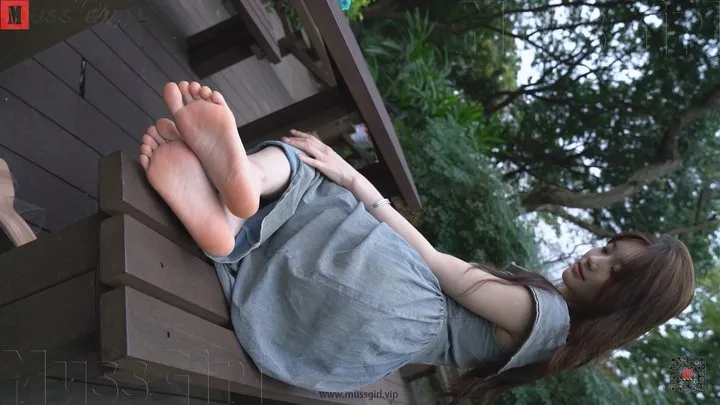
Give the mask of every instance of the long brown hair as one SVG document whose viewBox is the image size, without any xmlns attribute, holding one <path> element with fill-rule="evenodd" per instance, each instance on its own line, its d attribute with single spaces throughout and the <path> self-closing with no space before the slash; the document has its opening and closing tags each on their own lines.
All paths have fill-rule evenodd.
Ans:
<svg viewBox="0 0 720 405">
<path fill-rule="evenodd" d="M 453 397 L 453 405 L 463 398 L 475 398 L 484 403 L 515 387 L 533 382 L 563 371 L 579 367 L 608 355 L 612 350 L 630 345 L 647 332 L 682 312 L 691 303 L 695 288 L 694 268 L 691 256 L 684 244 L 672 236 L 655 237 L 635 232 L 625 232 L 615 236 L 609 241 L 636 240 L 647 246 L 642 252 L 630 258 L 624 263 L 623 271 L 613 273 L 608 281 L 602 286 L 592 307 L 584 307 L 568 302 L 570 317 L 570 329 L 566 344 L 555 350 L 551 356 L 544 361 L 508 370 L 500 375 L 496 373 L 502 365 L 489 365 L 473 369 L 463 374 L 453 387 L 443 394 Z M 527 271 L 508 273 L 487 265 L 473 264 L 478 268 L 502 279 L 497 281 L 506 284 L 531 286 L 559 294 L 558 288 L 540 274 Z"/>
</svg>

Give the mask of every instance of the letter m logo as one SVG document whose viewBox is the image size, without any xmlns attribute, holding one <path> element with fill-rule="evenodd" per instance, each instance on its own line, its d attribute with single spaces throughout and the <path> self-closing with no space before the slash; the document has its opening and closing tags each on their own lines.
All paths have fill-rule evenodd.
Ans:
<svg viewBox="0 0 720 405">
<path fill-rule="evenodd" d="M 0 0 L 0 30 L 28 30 L 30 25 L 30 19 L 29 0 Z"/>
</svg>

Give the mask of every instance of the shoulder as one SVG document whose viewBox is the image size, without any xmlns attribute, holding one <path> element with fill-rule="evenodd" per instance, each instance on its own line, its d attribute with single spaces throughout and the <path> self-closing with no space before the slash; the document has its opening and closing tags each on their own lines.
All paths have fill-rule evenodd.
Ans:
<svg viewBox="0 0 720 405">
<path fill-rule="evenodd" d="M 522 286 L 505 286 L 508 288 L 507 293 L 513 296 L 514 300 L 518 301 L 514 307 L 516 316 L 514 319 L 507 319 L 505 323 L 496 325 L 496 336 L 500 345 L 508 352 L 514 352 L 521 347 L 528 337 L 534 326 L 536 317 L 536 310 L 535 300 L 533 294 L 529 288 Z"/>
</svg>

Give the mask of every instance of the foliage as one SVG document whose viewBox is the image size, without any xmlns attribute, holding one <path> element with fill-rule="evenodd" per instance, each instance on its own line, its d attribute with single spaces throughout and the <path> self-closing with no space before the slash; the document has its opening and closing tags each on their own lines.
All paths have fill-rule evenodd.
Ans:
<svg viewBox="0 0 720 405">
<path fill-rule="evenodd" d="M 482 106 L 466 99 L 455 89 L 449 77 L 452 70 L 447 58 L 434 44 L 426 40 L 432 33 L 432 25 L 418 13 L 406 15 L 406 30 L 390 39 L 376 31 L 360 35 L 362 48 L 385 100 L 395 106 L 399 113 L 394 122 L 424 206 L 418 227 L 439 249 L 472 260 L 485 261 L 500 266 L 512 261 L 528 266 L 538 265 L 530 227 L 518 220 L 520 209 L 518 201 L 508 197 L 512 192 L 503 184 L 497 171 L 484 153 L 499 142 L 495 134 L 502 126 L 496 119 L 485 123 Z"/>
</svg>

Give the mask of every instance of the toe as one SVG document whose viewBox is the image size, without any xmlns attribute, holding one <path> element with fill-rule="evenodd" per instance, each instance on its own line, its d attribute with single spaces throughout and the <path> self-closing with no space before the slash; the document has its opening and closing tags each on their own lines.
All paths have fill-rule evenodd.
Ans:
<svg viewBox="0 0 720 405">
<path fill-rule="evenodd" d="M 155 125 L 153 125 L 147 130 L 147 134 L 153 138 L 159 146 L 167 142 L 167 140 L 162 137 L 159 133 Z"/>
<path fill-rule="evenodd" d="M 199 82 L 194 82 L 190 83 L 189 88 L 191 94 L 195 101 L 196 100 L 201 100 L 201 96 L 200 92 L 202 87 Z"/>
<path fill-rule="evenodd" d="M 182 94 L 177 83 L 171 82 L 165 86 L 164 91 L 164 95 L 163 97 L 166 104 L 170 111 L 173 115 L 177 113 L 183 106 L 183 101 Z"/>
<path fill-rule="evenodd" d="M 156 122 L 155 126 L 160 137 L 168 141 L 172 141 L 180 139 L 181 137 L 178 131 L 174 122 L 170 120 L 165 118 L 161 118 Z"/>
<path fill-rule="evenodd" d="M 159 145 L 155 139 L 151 136 L 147 134 L 145 134 L 142 139 L 144 145 L 148 145 L 152 150 L 156 149 Z"/>
<path fill-rule="evenodd" d="M 190 93 L 190 84 L 186 81 L 181 81 L 178 85 L 179 88 L 184 100 L 185 104 L 188 104 L 195 100 L 194 99 Z"/>
<path fill-rule="evenodd" d="M 200 91 L 200 95 L 202 98 L 203 99 L 207 101 L 210 101 L 213 91 L 207 86 L 203 86 Z"/>
<path fill-rule="evenodd" d="M 140 148 L 141 156 L 145 155 L 148 159 L 152 158 L 153 153 L 153 149 L 148 145 L 146 144 L 142 144 Z"/>
<path fill-rule="evenodd" d="M 149 157 L 143 154 L 141 154 L 139 159 L 140 161 L 141 166 L 146 170 L 148 169 L 150 160 Z"/>
<path fill-rule="evenodd" d="M 225 105 L 225 101 L 223 96 L 217 91 L 213 91 L 211 98 L 211 100 L 215 103 L 219 105 Z"/>
</svg>

